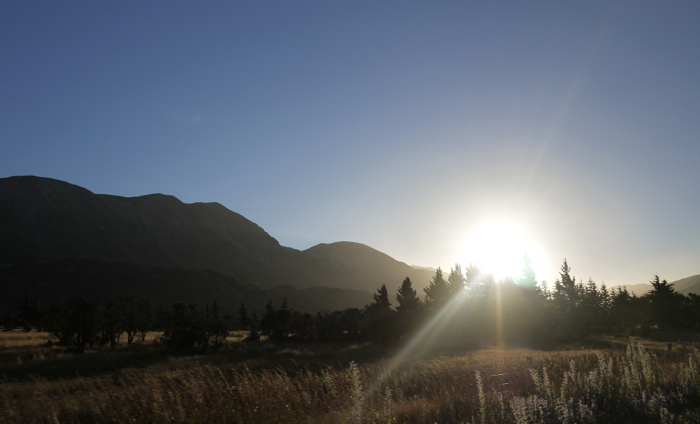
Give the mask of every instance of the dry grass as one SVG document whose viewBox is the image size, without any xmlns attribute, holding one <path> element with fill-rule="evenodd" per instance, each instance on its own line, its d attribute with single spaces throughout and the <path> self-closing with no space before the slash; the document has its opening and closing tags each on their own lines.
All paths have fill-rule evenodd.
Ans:
<svg viewBox="0 0 700 424">
<path fill-rule="evenodd" d="M 695 375 L 686 364 L 695 346 L 688 344 L 678 346 L 668 355 L 665 343 L 660 344 L 653 367 L 657 379 L 642 394 L 631 376 L 625 381 L 625 367 L 630 367 L 625 349 L 603 349 L 602 357 L 614 361 L 614 375 L 620 390 L 614 391 L 604 378 L 593 379 L 590 374 L 604 375 L 596 349 L 575 349 L 546 352 L 528 349 L 488 347 L 472 351 L 427 351 L 389 369 L 393 349 L 362 345 L 276 345 L 268 342 L 238 343 L 244 335 L 234 333 L 225 347 L 216 353 L 176 356 L 152 343 L 108 349 L 91 350 L 82 355 L 72 355 L 55 346 L 44 346 L 49 337 L 44 333 L 0 333 L 0 422 L 17 423 L 165 422 L 180 423 L 275 423 L 359 423 L 566 422 L 559 414 L 571 413 L 572 422 L 619 422 L 619 417 L 594 416 L 605 405 L 627 405 L 638 422 L 680 422 L 693 416 L 679 413 L 671 400 L 653 400 L 658 407 L 651 412 L 634 405 L 642 397 L 647 404 L 655 389 L 669 398 L 675 381 L 698 379 L 700 367 Z M 686 387 L 686 399 L 692 399 L 693 391 Z M 632 363 L 642 370 L 643 358 Z M 676 416 L 663 415 L 663 408 Z M 571 373 L 572 359 L 577 370 Z"/>
</svg>

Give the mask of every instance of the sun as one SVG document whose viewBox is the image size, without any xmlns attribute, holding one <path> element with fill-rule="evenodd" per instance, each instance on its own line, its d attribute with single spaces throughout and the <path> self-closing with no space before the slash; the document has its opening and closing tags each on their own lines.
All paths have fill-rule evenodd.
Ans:
<svg viewBox="0 0 700 424">
<path fill-rule="evenodd" d="M 497 281 L 508 277 L 515 278 L 519 277 L 523 268 L 525 254 L 529 257 L 538 280 L 543 279 L 546 268 L 545 257 L 541 249 L 526 236 L 524 232 L 519 226 L 506 222 L 491 222 L 478 227 L 468 235 L 464 245 L 463 252 L 461 256 L 466 264 L 475 263 L 481 270 L 492 274 Z"/>
</svg>

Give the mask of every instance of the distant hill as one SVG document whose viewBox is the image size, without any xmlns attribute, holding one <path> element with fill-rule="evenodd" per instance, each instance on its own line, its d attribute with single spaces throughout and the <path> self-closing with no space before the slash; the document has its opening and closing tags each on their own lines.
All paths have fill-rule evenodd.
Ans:
<svg viewBox="0 0 700 424">
<path fill-rule="evenodd" d="M 15 312 L 21 299 L 28 294 L 35 296 L 45 305 L 64 299 L 81 296 L 103 301 L 121 296 L 130 295 L 148 298 L 160 305 L 171 305 L 178 302 L 203 305 L 216 300 L 223 312 L 235 313 L 243 302 L 249 311 L 256 309 L 261 312 L 270 299 L 275 306 L 280 306 L 285 296 L 291 308 L 304 312 L 316 312 L 323 309 L 336 310 L 362 306 L 372 301 L 372 296 L 368 291 L 325 287 L 298 288 L 291 286 L 282 286 L 271 289 L 263 289 L 217 271 L 173 268 L 131 262 L 111 261 L 88 258 L 59 258 L 28 264 L 20 264 L 0 269 L 0 313 Z"/>
<path fill-rule="evenodd" d="M 620 285 L 608 287 L 608 291 L 615 291 L 619 288 L 625 287 L 629 292 L 638 296 L 642 296 L 652 289 L 651 284 L 645 283 L 641 284 L 625 285 Z"/>
<path fill-rule="evenodd" d="M 423 269 L 416 269 L 396 260 L 385 254 L 365 245 L 351 242 L 337 242 L 329 244 L 320 244 L 303 251 L 306 256 L 317 259 L 316 265 L 323 275 L 334 275 L 335 282 L 334 286 L 349 287 L 356 287 L 358 281 L 363 281 L 366 287 L 372 287 L 372 293 L 384 283 L 390 291 L 392 300 L 396 291 L 406 276 L 410 277 L 416 290 L 427 285 L 434 272 Z M 399 280 L 395 279 L 399 275 L 404 275 Z"/>
<path fill-rule="evenodd" d="M 695 275 L 668 283 L 672 284 L 675 290 L 685 295 L 690 294 L 688 293 L 700 294 L 700 275 Z M 644 295 L 652 289 L 652 285 L 648 283 L 641 283 L 643 284 L 626 285 L 627 290 L 639 296 Z M 617 290 L 617 287 L 623 287 L 621 286 L 614 286 L 609 288 Z"/>
<path fill-rule="evenodd" d="M 58 180 L 31 176 L 0 178 L 0 266 L 23 265 L 66 258 L 83 258 L 202 271 L 211 270 L 261 288 L 271 289 L 280 286 L 295 286 L 302 289 L 318 286 L 364 290 L 371 293 L 385 283 L 392 297 L 406 276 L 410 277 L 418 290 L 426 285 L 433 273 L 428 270 L 411 267 L 369 247 L 358 243 L 344 242 L 319 245 L 303 251 L 283 246 L 255 223 L 217 203 L 202 203 L 186 204 L 172 196 L 160 194 L 130 197 L 95 194 L 81 187 Z"/>
<path fill-rule="evenodd" d="M 679 292 L 687 295 L 688 293 L 700 294 L 700 275 L 696 275 L 677 280 L 671 283 L 674 284 L 674 288 Z"/>
<path fill-rule="evenodd" d="M 436 268 L 429 267 L 425 267 L 413 265 L 410 266 L 415 269 L 427 271 L 433 274 L 436 272 Z"/>
</svg>

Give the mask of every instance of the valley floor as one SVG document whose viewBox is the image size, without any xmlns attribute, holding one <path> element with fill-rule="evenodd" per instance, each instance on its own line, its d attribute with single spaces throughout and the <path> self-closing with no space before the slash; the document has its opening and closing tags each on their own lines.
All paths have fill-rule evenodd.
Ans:
<svg viewBox="0 0 700 424">
<path fill-rule="evenodd" d="M 267 341 L 242 343 L 244 333 L 232 333 L 222 349 L 205 353 L 175 354 L 156 343 L 158 334 L 151 333 L 144 344 L 95 349 L 76 356 L 53 344 L 48 333 L 0 332 L 0 422 L 17 423 L 163 422 L 176 423 L 296 423 L 395 423 L 666 422 L 700 422 L 700 357 L 694 342 L 664 342 L 652 340 L 601 338 L 595 346 L 569 346 L 547 351 L 515 347 L 431 347 L 407 352 L 400 346 L 271 343 Z"/>
</svg>

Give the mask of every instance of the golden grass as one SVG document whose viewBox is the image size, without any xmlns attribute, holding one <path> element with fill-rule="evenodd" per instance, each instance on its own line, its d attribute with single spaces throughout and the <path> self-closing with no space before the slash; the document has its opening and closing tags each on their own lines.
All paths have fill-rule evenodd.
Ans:
<svg viewBox="0 0 700 424">
<path fill-rule="evenodd" d="M 246 334 L 233 334 L 224 348 L 209 354 L 173 355 L 163 348 L 150 343 L 90 350 L 81 355 L 68 354 L 58 347 L 44 345 L 49 338 L 46 333 L 0 333 L 0 419 L 1 423 L 96 423 L 100 422 L 187 423 L 344 423 L 349 422 L 424 423 L 495 422 L 529 422 L 515 419 L 519 406 L 539 390 L 530 370 L 546 371 L 554 386 L 559 387 L 573 360 L 583 373 L 599 367 L 595 349 L 544 351 L 521 348 L 487 347 L 472 351 L 430 351 L 387 370 L 394 349 L 365 345 L 276 345 L 268 342 L 239 343 Z M 694 345 L 676 345 L 669 355 L 664 344 L 658 344 L 659 371 L 670 373 L 678 370 L 671 365 L 686 361 Z M 603 355 L 621 362 L 626 352 L 620 349 L 604 349 Z M 349 363 L 354 360 L 358 364 L 355 372 Z M 476 377 L 477 370 L 481 379 L 481 390 Z M 158 334 L 151 334 L 149 340 L 157 340 Z"/>
<path fill-rule="evenodd" d="M 57 339 L 48 333 L 44 332 L 38 332 L 34 330 L 27 332 L 17 329 L 12 331 L 6 331 L 0 332 L 0 350 L 5 351 L 3 350 L 31 346 L 35 346 L 43 344 L 51 340 L 55 342 Z"/>
</svg>

